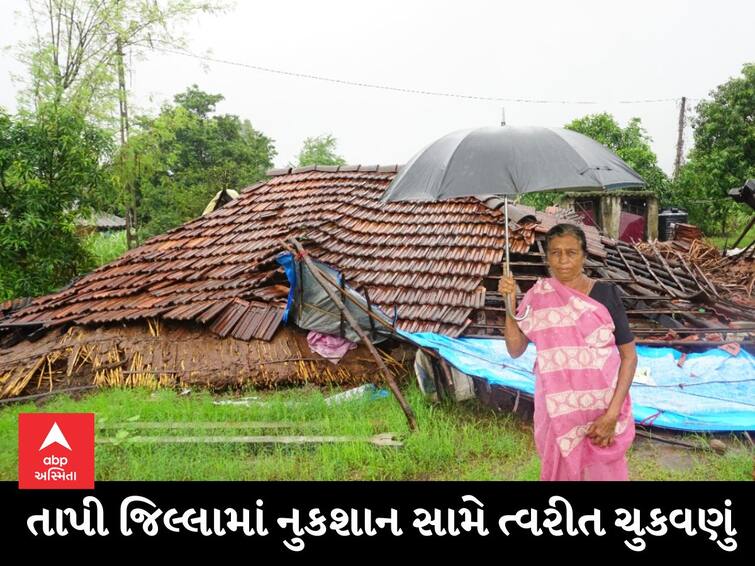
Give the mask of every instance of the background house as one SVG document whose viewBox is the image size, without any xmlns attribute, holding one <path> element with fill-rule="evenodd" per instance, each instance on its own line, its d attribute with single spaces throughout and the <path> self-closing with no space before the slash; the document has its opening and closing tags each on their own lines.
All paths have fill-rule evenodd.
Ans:
<svg viewBox="0 0 755 566">
<path fill-rule="evenodd" d="M 628 242 L 647 240 L 654 240 L 658 238 L 658 199 L 654 192 L 641 190 L 618 190 L 607 192 L 567 192 L 560 203 L 562 207 L 573 208 L 581 217 L 586 225 L 598 227 L 606 236 Z"/>
</svg>

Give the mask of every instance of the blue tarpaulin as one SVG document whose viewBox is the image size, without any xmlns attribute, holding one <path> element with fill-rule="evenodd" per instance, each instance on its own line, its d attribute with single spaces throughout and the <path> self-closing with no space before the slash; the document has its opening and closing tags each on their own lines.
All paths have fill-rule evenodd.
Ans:
<svg viewBox="0 0 755 566">
<path fill-rule="evenodd" d="M 296 268 L 296 263 L 294 259 L 293 254 L 286 252 L 285 253 L 281 253 L 276 257 L 276 261 L 283 267 L 289 283 L 289 292 L 287 300 L 287 304 L 282 318 L 283 323 L 287 323 L 291 308 L 294 302 L 297 283 Z"/>
<path fill-rule="evenodd" d="M 683 354 L 673 348 L 638 346 L 638 372 L 631 389 L 635 422 L 672 429 L 703 432 L 755 430 L 755 358 L 743 349 L 735 356 L 720 349 L 712 349 L 705 352 L 688 354 L 681 367 L 677 363 Z M 513 388 L 534 396 L 535 377 L 532 371 L 536 354 L 534 345 L 530 344 L 524 354 L 516 359 L 510 358 L 502 340 L 470 338 L 453 338 L 433 333 L 397 332 L 415 344 L 435 350 L 459 371 L 486 380 L 491 384 Z M 287 322 L 294 300 L 298 281 L 295 258 L 289 253 L 281 253 L 276 260 L 283 266 L 291 286 L 284 317 Z M 375 314 L 390 319 L 373 305 L 372 309 Z"/>
<path fill-rule="evenodd" d="M 631 389 L 635 422 L 666 428 L 689 431 L 708 432 L 755 430 L 755 357 L 742 349 L 736 357 L 718 348 L 699 353 L 688 354 L 681 367 L 677 364 L 683 354 L 672 348 L 641 346 L 637 347 L 639 370 Z M 505 386 L 533 395 L 535 380 L 532 370 L 536 354 L 534 345 L 530 344 L 524 354 L 516 359 L 510 358 L 502 340 L 469 338 L 454 338 L 432 333 L 400 333 L 416 344 L 435 350 L 452 365 L 464 373 L 487 380 L 491 384 Z"/>
<path fill-rule="evenodd" d="M 283 322 L 296 324 L 300 328 L 343 337 L 357 343 L 361 338 L 343 318 L 343 314 L 311 271 L 307 262 L 301 262 L 290 253 L 281 253 L 276 258 L 279 264 L 283 267 L 289 282 L 289 295 L 283 318 Z M 386 314 L 367 302 L 366 298 L 345 282 L 340 271 L 329 265 L 314 258 L 310 258 L 311 262 L 325 279 L 331 282 L 333 292 L 337 291 L 346 308 L 362 329 L 368 332 L 372 341 L 377 344 L 392 335 L 390 318 Z M 367 315 L 368 311 L 383 322 L 376 323 Z"/>
</svg>

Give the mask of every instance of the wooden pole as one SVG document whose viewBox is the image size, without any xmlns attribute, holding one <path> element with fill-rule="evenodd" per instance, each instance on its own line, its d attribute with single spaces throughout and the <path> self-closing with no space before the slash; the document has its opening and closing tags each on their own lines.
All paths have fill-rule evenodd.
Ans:
<svg viewBox="0 0 755 566">
<path fill-rule="evenodd" d="M 736 241 L 732 246 L 731 249 L 735 249 L 744 238 L 755 223 L 755 214 L 750 221 Z"/>
<path fill-rule="evenodd" d="M 303 247 L 295 238 L 291 237 L 288 241 L 292 244 L 298 253 L 298 258 L 306 264 L 312 274 L 334 303 L 357 335 L 363 340 L 379 367 L 380 371 L 407 418 L 408 424 L 411 431 L 417 431 L 416 418 L 411 408 L 404 398 L 393 377 L 372 342 L 342 301 L 319 269 L 312 261 Z"/>
<path fill-rule="evenodd" d="M 684 162 L 684 153 L 683 149 L 684 143 L 685 114 L 686 108 L 686 97 L 682 97 L 680 103 L 680 108 L 678 120 L 678 134 L 676 150 L 676 154 L 673 173 L 673 179 L 675 180 L 678 178 L 679 172 Z"/>
</svg>

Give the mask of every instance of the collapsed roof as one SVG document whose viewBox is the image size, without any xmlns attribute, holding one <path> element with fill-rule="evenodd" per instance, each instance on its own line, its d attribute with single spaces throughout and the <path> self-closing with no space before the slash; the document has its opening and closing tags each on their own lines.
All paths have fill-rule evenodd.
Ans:
<svg viewBox="0 0 755 566">
<path fill-rule="evenodd" d="M 271 171 L 268 179 L 244 190 L 240 197 L 215 211 L 151 239 L 58 292 L 26 302 L 18 301 L 0 305 L 0 375 L 17 349 L 55 328 L 62 332 L 71 327 L 95 328 L 156 319 L 172 325 L 190 323 L 223 338 L 245 341 L 270 341 L 281 324 L 289 289 L 285 273 L 276 260 L 288 236 L 303 242 L 310 254 L 341 272 L 347 284 L 396 320 L 397 328 L 411 332 L 435 332 L 454 337 L 462 335 L 501 336 L 505 304 L 496 291 L 503 256 L 504 230 L 501 200 L 467 198 L 441 202 L 408 202 L 382 203 L 378 200 L 397 172 L 397 166 L 319 166 Z M 633 329 L 640 342 L 709 344 L 735 340 L 750 345 L 755 327 L 755 312 L 747 292 L 730 299 L 730 289 L 678 254 L 647 245 L 640 247 L 602 237 L 594 227 L 584 227 L 588 237 L 588 274 L 620 285 Z M 522 292 L 547 273 L 543 243 L 545 231 L 558 222 L 580 222 L 572 213 L 556 209 L 545 212 L 510 204 L 512 268 Z"/>
<path fill-rule="evenodd" d="M 246 189 L 240 197 L 220 209 L 154 238 L 75 282 L 65 290 L 40 298 L 0 323 L 5 328 L 47 328 L 65 324 L 97 324 L 152 318 L 200 322 L 221 336 L 269 339 L 280 322 L 288 291 L 286 280 L 274 257 L 282 250 L 281 239 L 292 235 L 305 242 L 312 255 L 342 270 L 349 285 L 367 288 L 372 302 L 386 309 L 398 308 L 398 327 L 410 331 L 432 331 L 457 335 L 473 309 L 483 307 L 485 294 L 481 284 L 493 265 L 502 260 L 503 228 L 500 212 L 490 210 L 474 199 L 437 203 L 399 203 L 383 205 L 378 200 L 396 172 L 396 167 L 363 167 L 315 168 L 273 172 L 269 180 Z"/>
</svg>

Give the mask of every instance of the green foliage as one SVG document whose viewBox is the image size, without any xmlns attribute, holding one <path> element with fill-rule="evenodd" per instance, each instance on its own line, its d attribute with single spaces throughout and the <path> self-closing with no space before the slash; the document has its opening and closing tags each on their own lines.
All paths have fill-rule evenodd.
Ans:
<svg viewBox="0 0 755 566">
<path fill-rule="evenodd" d="M 75 217 L 88 211 L 97 190 L 108 183 L 101 166 L 111 146 L 110 138 L 101 130 L 85 122 L 81 116 L 67 108 L 45 103 L 33 114 L 21 114 L 14 118 L 0 111 L 0 254 L 0 299 L 46 293 L 64 284 L 90 265 L 89 258 L 75 232 Z"/>
<path fill-rule="evenodd" d="M 611 114 L 605 113 L 584 116 L 566 124 L 565 128 L 581 133 L 597 141 L 612 150 L 640 175 L 645 180 L 648 189 L 656 192 L 663 200 L 668 193 L 669 181 L 667 177 L 657 164 L 657 157 L 650 147 L 651 140 L 642 126 L 640 118 L 632 118 L 623 129 Z M 557 203 L 561 197 L 560 192 L 531 193 L 521 198 L 522 202 L 541 210 L 550 205 Z"/>
<path fill-rule="evenodd" d="M 536 192 L 524 194 L 516 199 L 516 202 L 533 207 L 538 210 L 544 210 L 548 207 L 557 204 L 563 196 L 560 191 L 548 191 L 544 192 Z"/>
<path fill-rule="evenodd" d="M 329 134 L 326 134 L 315 137 L 311 137 L 304 140 L 303 146 L 298 156 L 298 166 L 323 165 L 343 165 L 346 163 L 344 159 L 336 153 L 337 141 L 335 137 Z"/>
<path fill-rule="evenodd" d="M 129 1 L 119 0 L 29 0 L 27 16 L 34 31 L 32 38 L 21 44 L 20 58 L 29 69 L 26 89 L 21 94 L 21 104 L 30 109 L 45 102 L 62 103 L 99 122 L 111 120 L 118 101 L 117 78 L 117 60 L 118 42 L 126 54 L 142 55 L 149 49 L 162 46 L 178 48 L 183 46 L 181 36 L 175 29 L 197 14 L 219 11 L 223 7 L 217 2 L 190 0 Z"/>
<path fill-rule="evenodd" d="M 98 267 L 116 259 L 127 251 L 126 234 L 124 230 L 112 232 L 95 232 L 87 236 L 84 240 L 84 246 L 94 262 L 94 266 Z"/>
<path fill-rule="evenodd" d="M 728 250 L 733 248 L 733 245 L 745 229 L 746 225 L 745 223 L 744 225 L 736 227 L 723 236 L 708 236 L 707 240 L 721 250 Z M 747 232 L 739 243 L 737 247 L 741 249 L 745 248 L 755 241 L 755 225 Z M 749 224 L 749 217 L 747 221 Z"/>
<path fill-rule="evenodd" d="M 623 128 L 618 124 L 613 116 L 607 113 L 602 113 L 587 116 L 573 121 L 564 126 L 568 129 L 579 132 L 592 138 L 604 145 L 613 151 L 631 167 L 645 180 L 648 190 L 653 190 L 662 197 L 667 190 L 669 181 L 667 176 L 657 164 L 657 157 L 650 145 L 652 140 L 642 126 L 640 118 L 636 117 L 629 120 L 627 126 Z"/>
<path fill-rule="evenodd" d="M 694 135 L 694 146 L 689 155 L 688 162 L 681 170 L 677 181 L 672 188 L 672 198 L 690 211 L 690 221 L 698 225 L 709 235 L 725 235 L 742 229 L 746 219 L 751 213 L 748 207 L 736 203 L 727 196 L 728 189 L 743 185 L 748 178 L 755 178 L 755 67 L 755 63 L 743 66 L 742 75 L 731 79 L 710 92 L 711 99 L 700 102 L 696 108 L 696 116 L 693 121 Z"/>
<path fill-rule="evenodd" d="M 144 235 L 148 236 L 163 232 L 199 215 L 215 193 L 223 189 L 237 190 L 262 178 L 270 167 L 276 153 L 272 140 L 254 129 L 249 121 L 230 114 L 215 115 L 215 107 L 224 97 L 203 92 L 195 85 L 174 97 L 175 105 L 165 105 L 156 118 L 143 117 L 137 120 L 139 128 L 132 136 L 115 161 L 114 169 L 120 184 L 134 184 L 136 188 L 138 221 Z"/>
</svg>

